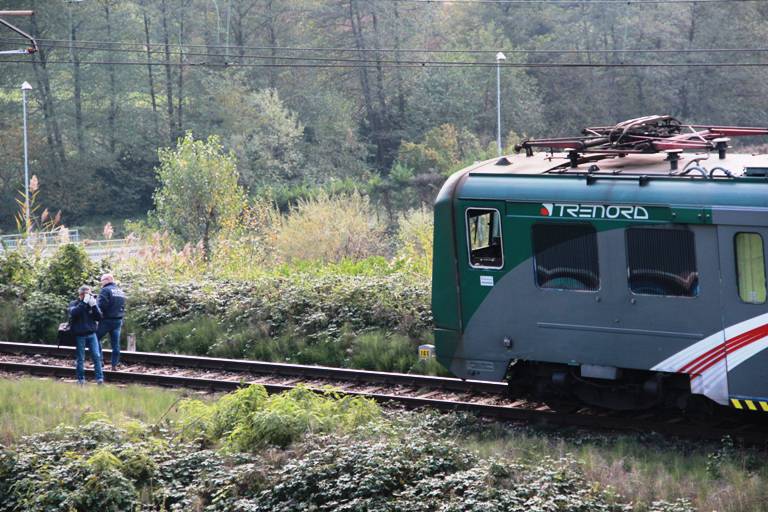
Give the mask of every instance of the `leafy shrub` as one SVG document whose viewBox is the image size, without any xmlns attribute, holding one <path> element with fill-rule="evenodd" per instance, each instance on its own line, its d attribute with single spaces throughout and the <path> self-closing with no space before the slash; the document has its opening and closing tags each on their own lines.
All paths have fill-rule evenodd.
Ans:
<svg viewBox="0 0 768 512">
<path fill-rule="evenodd" d="M 39 279 L 39 288 L 43 292 L 55 295 L 70 297 L 75 295 L 79 286 L 85 283 L 95 284 L 99 270 L 98 265 L 92 262 L 82 247 L 72 244 L 67 244 L 59 247 L 43 269 Z"/>
<path fill-rule="evenodd" d="M 35 291 L 28 295 L 27 300 L 22 303 L 20 310 L 20 320 L 19 325 L 21 335 L 25 341 L 51 343 L 55 341 L 58 324 L 67 319 L 66 309 L 68 301 L 60 296 L 48 293 Z"/>
<path fill-rule="evenodd" d="M 282 261 L 290 262 L 300 260 L 328 262 L 337 262 L 346 258 L 354 260 L 382 254 L 386 248 L 384 241 L 384 227 L 375 214 L 368 198 L 357 193 L 330 196 L 324 193 L 312 198 L 301 199 L 288 215 L 275 219 L 274 246 L 277 254 Z"/>
<path fill-rule="evenodd" d="M 252 461 L 245 454 L 230 459 L 208 450 L 200 450 L 199 446 L 182 443 L 169 444 L 167 439 L 151 436 L 147 428 L 131 435 L 122 429 L 101 420 L 77 427 L 60 427 L 52 432 L 25 438 L 11 450 L 0 447 L 0 512 L 65 510 L 78 512 L 140 510 L 172 510 L 176 511 L 197 509 L 217 493 L 227 492 L 235 488 L 241 492 L 256 493 L 261 480 L 242 482 L 241 477 Z"/>
<path fill-rule="evenodd" d="M 34 258 L 20 251 L 11 251 L 5 250 L 0 256 L 0 284 L 28 288 L 33 284 L 35 276 L 35 266 L 37 262 Z"/>
<path fill-rule="evenodd" d="M 271 445 L 284 447 L 296 441 L 308 431 L 317 432 L 347 431 L 357 426 L 369 423 L 379 418 L 379 408 L 372 400 L 360 397 L 338 396 L 330 389 L 324 396 L 301 387 L 280 394 L 268 396 L 263 386 L 253 385 L 235 392 L 210 405 L 196 400 L 186 400 L 180 404 L 181 416 L 181 434 L 188 439 L 202 438 L 211 444 L 220 440 L 231 450 L 248 451 Z"/>
<path fill-rule="evenodd" d="M 419 279 L 410 274 L 396 273 L 388 276 L 374 277 L 336 275 L 295 274 L 289 277 L 267 276 L 250 282 L 202 281 L 191 283 L 172 283 L 160 285 L 133 285 L 141 288 L 141 293 L 132 294 L 130 315 L 138 328 L 152 330 L 176 320 L 189 320 L 197 316 L 209 315 L 223 321 L 222 330 L 239 330 L 247 328 L 264 336 L 277 336 L 288 334 L 315 339 L 339 338 L 345 325 L 355 332 L 375 328 L 398 332 L 415 337 L 431 327 L 430 292 L 428 279 Z"/>
<path fill-rule="evenodd" d="M 432 211 L 424 207 L 406 212 L 401 215 L 398 221 L 399 228 L 397 235 L 399 248 L 397 256 L 399 261 L 403 263 L 405 267 L 431 277 L 432 267 L 434 221 Z"/>
</svg>

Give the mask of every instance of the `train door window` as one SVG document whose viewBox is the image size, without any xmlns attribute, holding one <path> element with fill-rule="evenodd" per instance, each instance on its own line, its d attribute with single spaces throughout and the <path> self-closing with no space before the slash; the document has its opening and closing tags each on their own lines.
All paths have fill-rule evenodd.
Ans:
<svg viewBox="0 0 768 512">
<path fill-rule="evenodd" d="M 501 223 L 499 210 L 470 208 L 466 212 L 468 245 L 470 266 L 477 268 L 503 268 L 503 257 Z"/>
<path fill-rule="evenodd" d="M 628 278 L 631 291 L 636 294 L 693 297 L 699 295 L 699 282 L 696 264 L 694 235 L 692 231 L 675 229 L 630 228 L 626 232 L 628 263 Z"/>
<path fill-rule="evenodd" d="M 766 303 L 766 289 L 765 264 L 763 246 L 763 239 L 759 233 L 741 232 L 735 235 L 734 244 L 738 290 L 741 300 L 746 303 L 761 304 Z"/>
<path fill-rule="evenodd" d="M 536 282 L 539 287 L 555 289 L 595 291 L 599 289 L 599 270 L 596 231 L 590 224 L 535 224 L 532 230 Z"/>
</svg>

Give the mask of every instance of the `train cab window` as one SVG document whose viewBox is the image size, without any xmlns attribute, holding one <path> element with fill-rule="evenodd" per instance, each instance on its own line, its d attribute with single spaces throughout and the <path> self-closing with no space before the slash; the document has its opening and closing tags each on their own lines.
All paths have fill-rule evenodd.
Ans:
<svg viewBox="0 0 768 512">
<path fill-rule="evenodd" d="M 468 245 L 469 249 L 469 262 L 472 267 L 481 268 L 501 268 L 503 264 L 503 257 L 501 223 L 500 215 L 497 209 L 481 209 L 471 208 L 466 211 Z"/>
<path fill-rule="evenodd" d="M 696 264 L 694 235 L 692 231 L 683 230 L 638 228 L 630 228 L 626 232 L 628 263 L 628 278 L 631 291 L 636 294 L 693 297 L 699 295 L 699 282 Z"/>
<path fill-rule="evenodd" d="M 756 233 L 742 232 L 736 234 L 734 238 L 734 244 L 738 290 L 740 298 L 743 302 L 755 304 L 762 304 L 766 302 L 766 288 L 765 265 L 763 246 L 763 240 L 760 234 Z"/>
<path fill-rule="evenodd" d="M 590 224 L 538 224 L 533 226 L 532 232 L 536 281 L 539 287 L 566 290 L 578 290 L 595 291 L 599 289 L 599 270 L 596 231 Z"/>
</svg>

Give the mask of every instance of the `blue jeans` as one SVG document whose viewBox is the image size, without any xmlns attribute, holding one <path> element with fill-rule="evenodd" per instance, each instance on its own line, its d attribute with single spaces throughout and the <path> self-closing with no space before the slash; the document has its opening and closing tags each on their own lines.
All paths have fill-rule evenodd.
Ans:
<svg viewBox="0 0 768 512">
<path fill-rule="evenodd" d="M 94 369 L 97 382 L 103 382 L 104 378 L 102 368 L 102 356 L 99 342 L 95 334 L 76 336 L 76 370 L 77 378 L 79 383 L 85 383 L 84 363 L 85 359 L 85 349 L 87 344 L 91 355 L 91 358 L 94 364 Z"/>
<path fill-rule="evenodd" d="M 120 339 L 122 323 L 122 319 L 105 319 L 100 322 L 98 327 L 97 336 L 100 342 L 108 333 L 110 335 L 111 351 L 111 365 L 113 369 L 116 367 L 119 362 L 120 352 Z"/>
</svg>

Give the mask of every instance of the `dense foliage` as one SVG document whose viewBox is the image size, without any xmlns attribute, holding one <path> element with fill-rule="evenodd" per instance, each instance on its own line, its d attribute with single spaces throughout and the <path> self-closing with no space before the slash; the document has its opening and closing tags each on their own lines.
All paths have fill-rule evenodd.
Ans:
<svg viewBox="0 0 768 512">
<path fill-rule="evenodd" d="M 205 256 L 209 258 L 211 241 L 222 227 L 233 223 L 245 205 L 244 193 L 238 184 L 238 176 L 234 157 L 222 153 L 218 138 L 212 136 L 206 141 L 195 140 L 189 132 L 178 144 L 175 150 L 167 149 L 159 151 L 160 165 L 156 174 L 160 185 L 154 196 L 155 208 L 153 213 L 161 228 L 175 233 L 185 242 L 194 244 L 200 242 Z"/>
<path fill-rule="evenodd" d="M 36 10 L 34 18 L 14 18 L 21 28 L 40 37 L 40 54 L 3 56 L 0 83 L 0 221 L 7 230 L 13 227 L 13 199 L 22 181 L 20 83 L 30 81 L 31 168 L 43 185 L 40 201 L 55 210 L 61 208 L 68 226 L 94 215 L 131 216 L 150 210 L 158 147 L 170 147 L 190 129 L 199 140 L 218 134 L 224 147 L 236 153 L 242 182 L 253 194 L 267 184 L 285 198 L 294 198 L 317 184 L 332 188 L 351 178 L 387 208 L 413 207 L 431 198 L 442 174 L 474 159 L 495 155 L 495 53 L 505 51 L 508 66 L 501 69 L 502 123 L 507 147 L 521 135 L 556 136 L 637 116 L 668 113 L 696 123 L 764 125 L 761 109 L 753 105 L 766 95 L 765 66 L 737 67 L 734 63 L 758 63 L 756 54 L 745 52 L 702 52 L 698 49 L 757 48 L 766 37 L 766 2 L 616 3 L 554 2 L 539 4 L 283 0 L 70 2 L 9 1 L 3 7 Z M 1 50 L 25 46 L 5 29 Z M 695 67 L 647 67 L 643 64 L 709 64 Z M 565 62 L 575 67 L 547 66 Z"/>
<path fill-rule="evenodd" d="M 430 511 L 623 512 L 635 509 L 612 490 L 587 480 L 582 467 L 571 457 L 533 461 L 485 459 L 457 444 L 461 418 L 413 415 L 399 419 L 382 417 L 376 405 L 363 399 L 318 395 L 302 389 L 270 398 L 260 386 L 250 386 L 211 403 L 187 400 L 181 404 L 178 422 L 149 428 L 135 421 L 119 427 L 98 419 L 87 419 L 77 427 L 61 427 L 49 433 L 26 437 L 12 447 L 0 448 L 0 512 L 59 510 L 85 511 L 160 510 L 243 511 L 320 510 L 335 511 Z M 641 507 L 646 512 L 693 512 L 692 506 L 685 499 L 672 503 L 658 502 Z"/>
<path fill-rule="evenodd" d="M 434 362 L 419 363 L 416 346 L 430 340 L 431 317 L 429 279 L 424 273 L 403 271 L 406 266 L 418 264 L 420 269 L 425 268 L 421 252 L 404 243 L 403 254 L 391 263 L 380 257 L 361 260 L 343 260 L 336 264 L 304 261 L 262 270 L 258 276 L 247 280 L 224 279 L 204 274 L 169 280 L 145 271 L 163 254 L 141 258 L 142 273 L 123 273 L 122 285 L 129 297 L 127 322 L 123 332 L 136 334 L 140 350 L 343 366 L 391 371 L 442 372 Z M 5 338 L 47 343 L 54 343 L 57 324 L 64 321 L 66 304 L 75 296 L 79 283 L 93 283 L 111 263 L 104 261 L 98 265 L 87 258 L 80 248 L 67 245 L 51 258 L 39 260 L 13 252 L 0 259 L 0 289 L 0 314 L 0 334 Z M 419 227 L 412 227 L 410 236 L 418 238 Z"/>
</svg>

